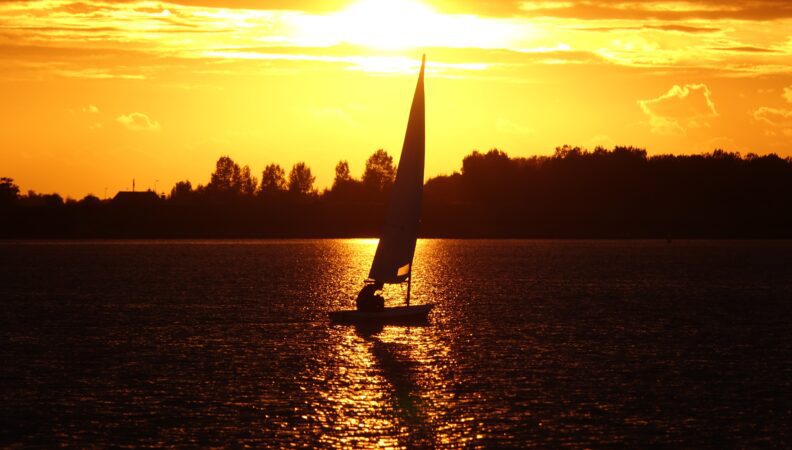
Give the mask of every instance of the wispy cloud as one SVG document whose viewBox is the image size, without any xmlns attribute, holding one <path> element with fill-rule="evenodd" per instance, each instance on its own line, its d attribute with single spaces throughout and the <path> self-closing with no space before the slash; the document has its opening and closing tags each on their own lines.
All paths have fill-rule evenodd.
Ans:
<svg viewBox="0 0 792 450">
<path fill-rule="evenodd" d="M 735 52 L 761 53 L 779 53 L 779 50 L 776 50 L 768 48 L 764 48 L 752 46 L 736 46 L 734 47 L 714 47 L 713 50 Z"/>
<path fill-rule="evenodd" d="M 788 72 L 792 48 L 784 43 L 790 23 L 782 21 L 765 23 L 760 33 L 749 20 L 770 15 L 776 18 L 792 17 L 792 3 L 771 0 L 744 5 L 721 1 L 688 2 L 606 1 L 497 2 L 493 1 L 429 2 L 443 9 L 416 7 L 413 17 L 417 22 L 416 32 L 402 34 L 404 16 L 393 17 L 386 11 L 369 11 L 341 1 L 330 1 L 317 8 L 315 2 L 188 0 L 157 2 L 142 0 L 115 2 L 93 0 L 0 1 L 0 34 L 8 52 L 0 51 L 0 59 L 40 58 L 43 51 L 49 60 L 65 66 L 49 68 L 57 76 L 100 79 L 110 78 L 139 79 L 156 76 L 156 64 L 175 59 L 216 58 L 285 61 L 295 58 L 361 68 L 379 66 L 389 70 L 380 60 L 362 64 L 359 59 L 373 57 L 367 46 L 478 49 L 503 57 L 503 51 L 590 55 L 616 65 L 666 68 L 674 66 L 754 74 Z M 494 66 L 460 58 L 443 60 L 434 58 L 447 72 L 490 69 Z M 90 54 L 124 53 L 126 59 L 141 60 L 141 66 L 131 67 L 119 58 L 102 59 Z M 556 64 L 570 60 L 564 57 L 534 58 L 530 64 Z"/>
<path fill-rule="evenodd" d="M 783 92 L 783 97 L 787 102 L 792 103 L 792 86 L 787 86 L 789 87 L 784 87 Z"/>
<path fill-rule="evenodd" d="M 645 100 L 639 100 L 638 103 L 642 110 L 649 118 L 652 132 L 659 134 L 666 134 L 685 135 L 688 128 L 695 128 L 707 126 L 708 120 L 718 116 L 718 114 L 709 89 L 705 84 L 687 84 L 683 86 L 675 85 L 666 93 L 656 98 Z"/>
<path fill-rule="evenodd" d="M 646 1 L 642 0 L 624 1 L 602 0 L 576 0 L 570 1 L 523 2 L 503 2 L 506 4 L 517 5 L 520 13 L 527 16 L 573 18 L 588 20 L 601 20 L 608 19 L 631 20 L 661 19 L 666 20 L 705 19 L 711 20 L 734 19 L 747 21 L 780 19 L 792 17 L 792 6 L 787 0 L 766 0 L 759 2 L 733 2 L 721 0 L 681 1 Z"/>
<path fill-rule="evenodd" d="M 757 120 L 771 126 L 771 127 L 779 130 L 783 135 L 792 137 L 792 110 L 778 108 L 764 107 L 760 107 L 753 112 L 753 117 Z M 774 132 L 769 133 L 774 135 Z"/>
<path fill-rule="evenodd" d="M 95 79 L 99 80 L 104 79 L 117 79 L 140 80 L 145 79 L 147 76 L 140 74 L 118 73 L 113 71 L 98 69 L 53 69 L 53 74 L 65 77 L 74 78 L 78 78 Z"/>
<path fill-rule="evenodd" d="M 792 17 L 792 8 L 787 0 L 764 0 L 756 2 L 736 2 L 723 0 L 673 1 L 619 0 L 569 0 L 563 1 L 487 0 L 430 0 L 429 2 L 447 13 L 472 14 L 493 17 L 544 17 L 575 18 L 587 20 L 618 19 L 642 19 L 661 18 L 669 20 L 679 20 L 687 18 L 713 19 L 732 18 L 742 20 L 765 20 Z M 229 10 L 256 9 L 302 11 L 319 14 L 330 13 L 349 4 L 349 0 L 176 0 L 172 2 L 188 6 L 212 8 L 223 8 Z M 69 9 L 85 9 L 88 7 L 70 6 Z"/>
<path fill-rule="evenodd" d="M 787 137 L 792 137 L 792 109 L 780 107 L 772 107 L 762 106 L 753 111 L 753 118 L 770 127 L 766 132 L 770 135 L 776 135 L 777 131 Z M 789 103 L 792 103 L 792 86 L 783 87 L 782 98 Z"/>
<path fill-rule="evenodd" d="M 116 121 L 121 124 L 127 129 L 133 131 L 159 131 L 161 128 L 159 122 L 153 120 L 146 114 L 137 112 L 133 112 L 126 115 L 117 116 Z"/>
<path fill-rule="evenodd" d="M 669 24 L 665 25 L 650 25 L 628 26 L 612 26 L 608 27 L 596 26 L 588 26 L 576 28 L 575 30 L 595 32 L 609 32 L 647 30 L 657 30 L 684 33 L 713 33 L 721 31 L 721 28 L 701 26 L 692 26 L 673 24 Z"/>
</svg>

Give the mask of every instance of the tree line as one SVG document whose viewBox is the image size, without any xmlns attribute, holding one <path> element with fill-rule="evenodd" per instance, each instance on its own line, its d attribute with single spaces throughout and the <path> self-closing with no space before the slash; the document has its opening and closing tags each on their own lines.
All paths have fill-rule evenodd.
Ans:
<svg viewBox="0 0 792 450">
<path fill-rule="evenodd" d="M 587 238 L 630 237 L 678 238 L 693 237 L 792 237 L 792 159 L 778 156 L 734 153 L 721 150 L 695 155 L 648 155 L 644 149 L 625 147 L 585 149 L 563 145 L 553 155 L 514 158 L 497 149 L 466 155 L 458 172 L 429 179 L 425 184 L 421 234 L 428 237 L 575 237 Z M 361 177 L 353 177 L 347 161 L 338 161 L 332 186 L 320 192 L 315 188 L 315 175 L 304 161 L 294 164 L 288 172 L 278 164 L 266 165 L 259 180 L 248 166 L 241 166 L 227 156 L 219 158 L 207 184 L 194 187 L 188 179 L 175 184 L 169 194 L 139 202 L 106 201 L 90 195 L 80 200 L 64 200 L 57 194 L 21 193 L 11 178 L 0 178 L 0 208 L 6 218 L 0 220 L 0 237 L 330 237 L 377 236 L 384 219 L 385 205 L 396 174 L 393 158 L 381 148 L 368 157 Z"/>
<path fill-rule="evenodd" d="M 344 160 L 339 161 L 335 168 L 335 177 L 332 187 L 325 190 L 320 194 L 315 187 L 315 177 L 309 166 L 302 161 L 293 165 L 287 176 L 284 168 L 275 163 L 267 165 L 262 172 L 260 182 L 251 172 L 248 166 L 241 167 L 228 156 L 220 157 L 207 185 L 199 185 L 194 190 L 189 180 L 177 182 L 171 191 L 168 200 L 177 202 L 192 201 L 210 201 L 214 200 L 231 201 L 244 198 L 257 198 L 270 201 L 279 197 L 294 200 L 312 198 L 352 199 L 374 201 L 383 201 L 394 180 L 396 171 L 392 157 L 384 149 L 379 149 L 368 158 L 361 179 L 356 179 L 351 174 L 348 161 Z"/>
</svg>

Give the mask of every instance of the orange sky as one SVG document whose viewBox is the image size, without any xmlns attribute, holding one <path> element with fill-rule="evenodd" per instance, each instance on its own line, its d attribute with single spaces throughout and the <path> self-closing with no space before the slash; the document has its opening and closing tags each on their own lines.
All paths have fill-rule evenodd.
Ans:
<svg viewBox="0 0 792 450">
<path fill-rule="evenodd" d="M 275 161 L 287 167 L 304 159 L 314 170 L 320 188 L 331 183 L 336 161 L 348 159 L 354 175 L 361 175 L 365 158 L 380 146 L 398 156 L 421 54 L 427 52 L 427 177 L 460 169 L 461 158 L 474 149 L 500 148 L 512 155 L 550 154 L 560 144 L 587 146 L 625 144 L 646 147 L 650 153 L 692 153 L 721 148 L 743 152 L 792 154 L 792 1 L 558 1 L 279 0 L 81 1 L 52 0 L 2 1 L 0 6 L 0 176 L 12 176 L 21 188 L 79 197 L 130 188 L 133 176 L 139 187 L 168 191 L 178 179 L 205 184 L 218 156 L 226 154 L 259 174 L 265 165 Z"/>
</svg>

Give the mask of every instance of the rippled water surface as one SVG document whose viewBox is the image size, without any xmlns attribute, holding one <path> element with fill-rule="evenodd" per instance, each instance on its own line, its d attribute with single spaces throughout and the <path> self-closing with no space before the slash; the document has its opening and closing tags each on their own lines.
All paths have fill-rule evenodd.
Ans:
<svg viewBox="0 0 792 450">
<path fill-rule="evenodd" d="M 349 307 L 367 271 L 376 242 L 364 240 L 310 241 L 102 242 L 0 242 L 0 445 L 29 447 L 96 447 L 123 446 L 498 447 L 599 446 L 618 443 L 630 445 L 792 447 L 792 241 L 420 241 L 415 260 L 414 302 L 436 304 L 428 326 L 363 329 L 328 324 L 327 311 Z M 387 293 L 396 304 L 403 291 L 396 286 Z"/>
</svg>

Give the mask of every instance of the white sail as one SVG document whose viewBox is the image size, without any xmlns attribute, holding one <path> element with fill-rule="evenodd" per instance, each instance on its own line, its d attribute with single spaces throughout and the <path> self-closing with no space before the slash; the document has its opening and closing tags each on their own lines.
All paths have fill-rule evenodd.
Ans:
<svg viewBox="0 0 792 450">
<path fill-rule="evenodd" d="M 421 210 L 424 172 L 425 136 L 424 73 L 425 59 L 424 55 L 410 113 L 404 142 L 386 216 L 386 220 L 380 238 L 369 275 L 370 279 L 385 283 L 400 283 L 409 278 L 411 273 L 411 267 L 417 239 Z"/>
</svg>

